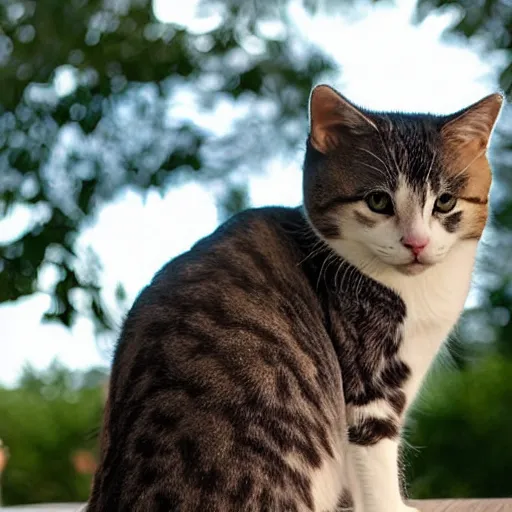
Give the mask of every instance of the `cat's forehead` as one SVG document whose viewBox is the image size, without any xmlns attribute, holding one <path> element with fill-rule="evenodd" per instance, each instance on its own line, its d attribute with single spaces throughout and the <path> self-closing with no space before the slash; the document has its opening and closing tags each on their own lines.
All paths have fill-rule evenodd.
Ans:
<svg viewBox="0 0 512 512">
<path fill-rule="evenodd" d="M 445 176 L 443 165 L 443 149 L 442 140 L 439 130 L 439 117 L 423 114 L 410 114 L 384 113 L 377 116 L 381 142 L 381 147 L 388 166 L 397 178 L 394 182 L 394 189 L 400 183 L 406 183 L 411 189 L 419 192 L 429 188 L 435 193 L 439 191 L 443 184 Z"/>
</svg>

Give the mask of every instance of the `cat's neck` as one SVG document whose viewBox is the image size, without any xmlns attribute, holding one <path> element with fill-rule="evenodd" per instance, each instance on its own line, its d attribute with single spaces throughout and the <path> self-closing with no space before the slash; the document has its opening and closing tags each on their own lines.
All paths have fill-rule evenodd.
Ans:
<svg viewBox="0 0 512 512">
<path fill-rule="evenodd" d="M 408 310 L 407 315 L 429 317 L 434 312 L 436 317 L 448 315 L 457 317 L 462 309 L 470 287 L 477 246 L 477 240 L 468 240 L 457 243 L 443 261 L 429 268 L 417 275 L 406 275 L 394 268 L 382 262 L 363 247 L 358 244 L 342 241 L 334 248 L 343 258 L 356 267 L 364 274 L 396 292 L 404 301 Z"/>
<path fill-rule="evenodd" d="M 477 243 L 474 239 L 457 243 L 443 261 L 419 274 L 414 276 L 405 275 L 383 264 L 376 263 L 372 257 L 347 245 L 342 252 L 344 258 L 373 280 L 396 292 L 405 305 L 405 314 L 401 330 L 400 357 L 411 370 L 411 376 L 404 385 L 403 389 L 405 394 L 407 407 L 413 401 L 430 366 L 461 314 L 469 291 L 475 259 Z"/>
</svg>

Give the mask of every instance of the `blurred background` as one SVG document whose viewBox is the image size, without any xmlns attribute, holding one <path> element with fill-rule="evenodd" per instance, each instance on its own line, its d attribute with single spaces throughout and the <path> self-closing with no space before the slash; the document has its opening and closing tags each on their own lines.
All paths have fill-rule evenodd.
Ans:
<svg viewBox="0 0 512 512">
<path fill-rule="evenodd" d="M 355 102 L 370 108 L 448 113 L 457 110 L 499 88 L 510 97 L 512 90 L 512 3 L 508 0 L 356 0 L 350 1 L 277 0 L 0 0 L 0 499 L 6 504 L 86 500 L 97 458 L 97 442 L 111 354 L 122 318 L 140 290 L 166 261 L 180 253 L 241 208 L 272 204 L 296 206 L 301 200 L 301 164 L 307 127 L 307 101 L 312 86 L 323 80 L 335 86 Z M 480 251 L 478 271 L 465 315 L 433 371 L 409 419 L 403 453 L 411 498 L 512 496 L 512 257 L 512 114 L 505 107 L 490 151 L 496 172 L 492 195 L 493 215 Z"/>
</svg>

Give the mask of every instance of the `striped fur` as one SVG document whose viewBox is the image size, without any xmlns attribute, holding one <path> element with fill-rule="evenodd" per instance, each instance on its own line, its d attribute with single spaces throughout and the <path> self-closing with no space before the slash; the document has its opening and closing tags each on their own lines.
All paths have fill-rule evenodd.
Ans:
<svg viewBox="0 0 512 512">
<path fill-rule="evenodd" d="M 88 512 L 194 512 L 336 512 L 354 506 L 356 512 L 401 512 L 409 509 L 401 501 L 397 459 L 399 434 L 404 416 L 438 347 L 457 319 L 469 286 L 476 242 L 481 232 L 488 179 L 472 187 L 474 168 L 460 175 L 447 169 L 450 162 L 468 161 L 453 149 L 456 140 L 467 140 L 458 131 L 458 118 L 389 114 L 365 112 L 321 87 L 312 98 L 312 126 L 304 167 L 304 209 L 267 208 L 242 212 L 184 254 L 167 264 L 137 299 L 124 324 L 114 358 L 102 440 L 101 457 L 88 507 Z M 426 269 L 404 271 L 401 252 L 393 247 L 395 232 L 406 229 L 430 229 L 446 252 L 436 251 Z M 395 218 L 381 219 L 364 205 L 365 194 L 377 185 L 390 191 L 396 204 Z M 461 198 L 459 209 L 449 216 L 430 218 L 437 195 L 447 187 Z M 372 254 L 372 242 L 387 235 L 388 252 Z M 472 130 L 483 130 L 486 109 L 480 106 Z M 406 212 L 416 212 L 413 226 Z M 449 122 L 449 134 L 441 131 Z"/>
</svg>

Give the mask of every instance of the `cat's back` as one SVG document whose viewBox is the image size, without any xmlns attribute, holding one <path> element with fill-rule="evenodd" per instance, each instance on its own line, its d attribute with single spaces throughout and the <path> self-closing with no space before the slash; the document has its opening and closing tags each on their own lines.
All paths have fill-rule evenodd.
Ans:
<svg viewBox="0 0 512 512">
<path fill-rule="evenodd" d="M 292 511 L 313 510 L 315 497 L 311 475 L 321 467 L 326 456 L 333 457 L 333 427 L 339 428 L 338 408 L 341 398 L 341 383 L 336 358 L 324 328 L 322 312 L 314 290 L 299 264 L 304 255 L 295 235 L 307 226 L 299 210 L 271 208 L 246 211 L 164 267 L 138 298 L 125 323 L 114 360 L 100 467 L 96 476 L 89 510 L 242 511 Z"/>
<path fill-rule="evenodd" d="M 156 274 L 151 284 L 142 291 L 128 314 L 119 342 L 117 352 L 118 358 L 131 345 L 143 344 L 156 336 L 164 339 L 167 346 L 179 337 L 181 346 L 184 338 L 199 328 L 215 336 L 215 329 L 229 329 L 229 323 L 235 317 L 247 319 L 256 318 L 261 322 L 271 321 L 273 313 L 284 313 L 268 306 L 274 301 L 281 303 L 285 297 L 311 299 L 304 305 L 309 311 L 317 305 L 313 290 L 300 265 L 305 250 L 297 240 L 297 234 L 306 228 L 305 220 L 299 209 L 279 208 L 248 209 L 233 217 L 210 235 L 197 242 L 190 250 L 170 261 Z"/>
<path fill-rule="evenodd" d="M 298 241 L 296 234 L 307 228 L 306 222 L 299 209 L 280 208 L 276 207 L 246 210 L 233 217 L 210 235 L 200 240 L 187 252 L 170 261 L 156 275 L 151 284 L 144 290 L 134 306 L 133 311 L 147 303 L 162 303 L 161 291 L 167 288 L 168 297 L 177 295 L 182 296 L 182 292 L 189 293 L 199 281 L 202 288 L 227 281 L 243 287 L 243 283 L 266 283 L 279 284 L 284 281 L 302 276 L 299 265 L 304 249 Z"/>
</svg>

